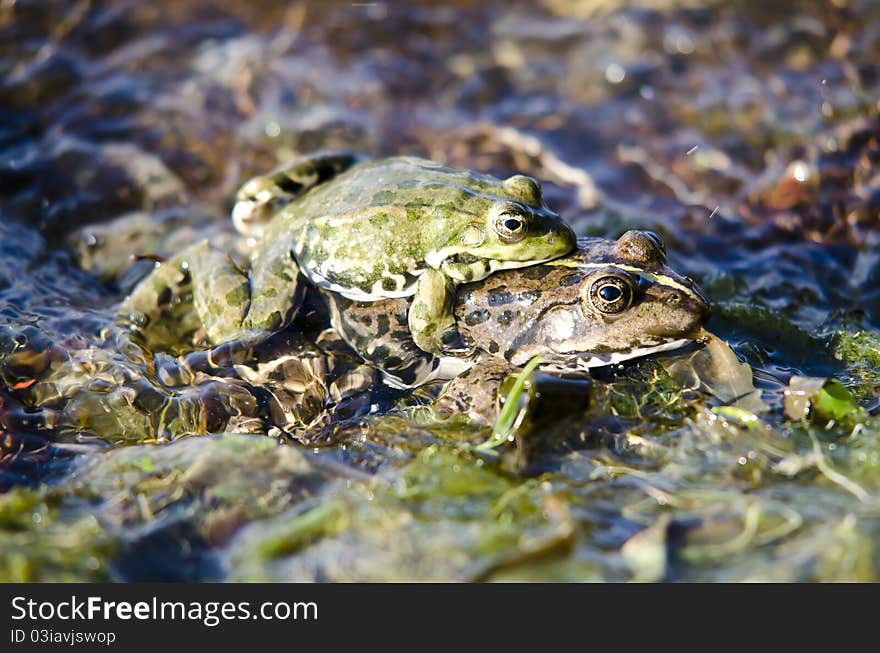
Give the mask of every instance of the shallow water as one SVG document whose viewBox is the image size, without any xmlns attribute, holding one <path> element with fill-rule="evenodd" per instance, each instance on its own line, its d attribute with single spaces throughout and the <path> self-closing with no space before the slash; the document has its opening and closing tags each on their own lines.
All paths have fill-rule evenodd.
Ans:
<svg viewBox="0 0 880 653">
<path fill-rule="evenodd" d="M 368 3 L 34 2 L 0 2 L 0 485 L 0 579 L 593 580 L 873 580 L 880 570 L 880 417 L 880 13 L 872 2 L 648 2 L 636 10 L 610 2 L 470 3 Z M 345 422 L 316 448 L 259 436 L 220 434 L 150 443 L 145 429 L 122 432 L 111 416 L 71 425 L 69 412 L 33 411 L 34 383 L 73 360 L 81 375 L 110 362 L 139 382 L 145 371 L 99 341 L 119 301 L 152 262 L 131 260 L 131 253 L 169 254 L 199 237 L 235 248 L 228 213 L 240 181 L 304 152 L 332 146 L 379 155 L 410 153 L 502 176 L 518 170 L 544 180 L 547 202 L 585 235 L 616 237 L 630 228 L 650 228 L 664 235 L 673 267 L 697 279 L 714 304 L 710 328 L 750 364 L 767 408 L 756 424 L 718 416 L 712 397 L 680 386 L 653 360 L 608 374 L 596 386 L 589 406 L 531 432 L 496 460 L 476 455 L 465 445 L 487 432 L 462 422 L 441 426 L 406 408 Z M 784 420 L 782 392 L 792 375 L 838 377 L 869 412 L 853 421 L 821 423 Z"/>
</svg>

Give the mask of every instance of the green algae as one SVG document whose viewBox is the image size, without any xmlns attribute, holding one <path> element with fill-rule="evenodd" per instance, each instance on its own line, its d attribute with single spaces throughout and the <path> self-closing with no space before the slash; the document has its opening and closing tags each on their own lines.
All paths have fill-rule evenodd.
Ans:
<svg viewBox="0 0 880 653">
<path fill-rule="evenodd" d="M 848 421 L 862 419 L 866 416 L 866 411 L 857 404 L 852 394 L 836 378 L 827 381 L 814 397 L 812 406 L 814 419 L 826 421 Z"/>
<path fill-rule="evenodd" d="M 89 513 L 88 505 L 80 500 L 71 505 L 64 492 L 45 488 L 38 489 L 16 488 L 0 496 L 0 582 L 38 582 L 105 581 L 110 579 L 110 562 L 119 545 L 97 518 Z"/>
<path fill-rule="evenodd" d="M 861 330 L 839 330 L 832 336 L 831 347 L 834 357 L 844 363 L 847 384 L 860 398 L 875 397 L 880 393 L 880 334 L 873 331 Z"/>
<path fill-rule="evenodd" d="M 872 534 L 880 530 L 873 497 L 880 487 L 880 431 L 876 417 L 861 422 L 858 431 L 843 439 L 817 441 L 811 421 L 776 425 L 772 413 L 756 421 L 681 399 L 687 392 L 679 386 L 677 400 L 689 406 L 689 417 L 674 429 L 647 409 L 675 398 L 674 383 L 658 364 L 632 370 L 612 384 L 595 384 L 600 401 L 613 401 L 622 432 L 594 431 L 590 449 L 560 449 L 556 468 L 529 479 L 510 472 L 503 460 L 514 454 L 514 446 L 499 447 L 500 460 L 487 460 L 465 447 L 460 432 L 428 431 L 441 442 L 425 445 L 409 441 L 395 461 L 370 475 L 263 437 L 216 435 L 93 453 L 76 463 L 76 475 L 42 495 L 20 489 L 3 512 L 4 528 L 40 538 L 28 521 L 35 506 L 69 516 L 77 531 L 84 561 L 67 569 L 64 579 L 104 578 L 116 563 L 116 549 L 107 543 L 128 541 L 182 521 L 208 543 L 225 577 L 238 580 L 660 580 L 738 578 L 751 580 L 868 580 L 874 578 Z M 388 437 L 401 432 L 400 417 L 379 419 L 360 431 L 368 440 L 349 448 L 356 460 L 373 446 L 396 446 Z M 11 578 L 37 570 L 51 577 L 51 556 L 40 548 L 15 546 L 18 557 L 5 563 Z M 658 398 L 619 400 L 629 387 L 657 388 Z M 856 498 L 836 474 L 863 489 Z M 829 526 L 829 511 L 852 515 Z M 808 481 L 812 489 L 806 498 L 796 493 Z M 771 550 L 788 556 L 771 564 Z"/>
<path fill-rule="evenodd" d="M 370 481 L 336 489 L 319 507 L 277 516 L 254 524 L 232 543 L 228 565 L 236 580 L 303 580 L 320 578 L 333 581 L 487 579 L 499 571 L 563 553 L 571 547 L 574 529 L 568 510 L 548 485 L 537 482 L 517 483 L 515 479 L 505 477 L 465 450 L 457 452 L 432 445 L 397 471 Z"/>
<path fill-rule="evenodd" d="M 139 541 L 176 524 L 186 523 L 190 532 L 204 542 L 218 545 L 232 537 L 245 523 L 279 512 L 316 495 L 329 476 L 295 448 L 282 446 L 267 438 L 232 435 L 182 439 L 167 447 L 143 445 L 90 454 L 79 459 L 63 487 L 47 484 L 36 491 L 19 487 L 0 497 L 0 537 L 5 545 L 0 574 L 4 580 L 109 580 L 121 549 L 136 547 Z"/>
<path fill-rule="evenodd" d="M 297 551 L 317 540 L 326 537 L 331 537 L 344 531 L 348 525 L 348 514 L 343 505 L 330 499 L 300 514 L 286 522 L 282 528 L 272 533 L 272 536 L 258 543 L 256 549 L 253 553 L 256 558 L 268 559 L 279 558 Z"/>
<path fill-rule="evenodd" d="M 827 428 L 839 423 L 844 426 L 851 426 L 855 422 L 864 420 L 867 416 L 867 412 L 857 404 L 853 394 L 839 381 L 835 379 L 805 377 L 794 375 L 785 391 L 784 413 L 787 418 L 794 420 L 801 420 L 808 418 L 818 424 L 825 424 Z"/>
</svg>

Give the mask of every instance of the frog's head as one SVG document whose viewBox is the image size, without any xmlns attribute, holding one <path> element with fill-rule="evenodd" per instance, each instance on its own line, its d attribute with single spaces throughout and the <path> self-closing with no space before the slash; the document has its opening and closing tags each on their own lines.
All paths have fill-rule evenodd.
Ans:
<svg viewBox="0 0 880 653">
<path fill-rule="evenodd" d="M 516 268 L 557 258 L 573 250 L 576 245 L 576 235 L 560 216 L 544 205 L 541 187 L 535 179 L 524 175 L 515 175 L 506 179 L 490 191 L 483 190 L 474 198 L 480 205 L 475 204 L 467 214 L 471 219 L 463 222 L 460 229 L 451 234 L 451 239 L 427 258 L 430 265 L 443 268 L 451 277 L 461 281 L 480 279 L 497 270 Z"/>
<path fill-rule="evenodd" d="M 543 358 L 543 370 L 566 374 L 582 373 L 588 369 L 679 347 L 694 339 L 709 316 L 709 303 L 694 282 L 667 267 L 663 240 L 651 232 L 629 231 L 616 241 L 585 239 L 578 242 L 578 249 L 568 256 L 541 265 L 496 274 L 479 283 L 461 288 L 456 316 L 460 330 L 479 348 L 492 353 L 501 353 L 514 364 L 522 365 L 537 354 Z"/>
</svg>

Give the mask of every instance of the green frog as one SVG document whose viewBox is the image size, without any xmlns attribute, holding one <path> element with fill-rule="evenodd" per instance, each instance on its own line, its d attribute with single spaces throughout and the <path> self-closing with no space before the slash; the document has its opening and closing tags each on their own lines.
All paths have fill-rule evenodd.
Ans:
<svg viewBox="0 0 880 653">
<path fill-rule="evenodd" d="M 190 288 L 196 312 L 212 345 L 232 341 L 258 343 L 290 322 L 301 300 L 300 273 L 316 286 L 364 303 L 411 296 L 406 321 L 414 343 L 425 352 L 445 355 L 462 353 L 463 343 L 454 319 L 453 306 L 458 286 L 486 278 L 494 272 L 536 264 L 562 256 L 574 248 L 577 240 L 569 225 L 544 205 L 540 186 L 533 178 L 518 174 L 503 180 L 413 157 L 394 157 L 367 161 L 354 154 L 327 152 L 307 157 L 243 185 L 232 213 L 236 228 L 256 241 L 247 267 L 203 241 L 161 265 L 132 292 L 122 311 L 138 330 L 146 330 L 169 305 L 187 294 L 180 287 Z"/>
</svg>

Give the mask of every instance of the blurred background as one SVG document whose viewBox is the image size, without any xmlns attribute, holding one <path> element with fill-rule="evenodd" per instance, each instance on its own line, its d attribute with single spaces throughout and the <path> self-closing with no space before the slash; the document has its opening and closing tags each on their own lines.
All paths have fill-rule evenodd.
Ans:
<svg viewBox="0 0 880 653">
<path fill-rule="evenodd" d="M 66 350 L 96 338 L 116 302 L 153 263 L 131 261 L 132 252 L 171 253 L 199 236 L 230 245 L 234 234 L 227 214 L 241 181 L 315 148 L 345 148 L 376 155 L 414 154 L 504 177 L 517 170 L 544 180 L 546 201 L 582 234 L 615 238 L 631 227 L 657 230 L 665 238 L 673 267 L 696 278 L 714 303 L 712 329 L 755 369 L 758 386 L 779 398 L 792 373 L 839 377 L 869 411 L 878 408 L 880 349 L 880 5 L 872 0 L 710 1 L 363 2 L 0 0 L 0 327 L 7 347 L 23 338 L 38 351 Z M 819 478 L 810 463 L 806 477 L 770 479 L 782 453 L 728 434 L 702 438 L 683 454 L 677 432 L 659 460 L 600 441 L 601 454 L 587 456 L 576 447 L 538 467 L 558 475 L 544 480 L 570 502 L 557 516 L 581 535 L 569 558 L 521 577 L 628 579 L 633 573 L 620 556 L 620 546 L 663 512 L 658 502 L 646 509 L 640 483 L 617 485 L 616 464 L 657 476 L 649 485 L 677 497 L 681 513 L 656 528 L 679 545 L 700 524 L 722 525 L 696 535 L 717 544 L 732 538 L 752 507 L 737 502 L 744 486 L 782 503 L 769 507 L 740 559 L 726 559 L 711 547 L 666 569 L 656 579 L 868 579 L 874 576 L 873 547 L 880 523 L 857 496 Z M 111 512 L 82 526 L 86 567 L 53 558 L 52 539 L 73 524 L 57 516 L 57 532 L 8 531 L 9 542 L 48 550 L 7 566 L 38 577 L 197 578 L 261 577 L 316 578 L 393 578 L 399 559 L 329 573 L 312 559 L 270 568 L 217 562 L 219 544 L 241 525 L 231 517 L 210 527 L 174 515 L 139 538 L 126 528 L 139 517 Z M 63 496 L 107 492 L 62 484 L 25 494 L 52 470 L 44 439 L 6 427 L 4 484 L 30 516 Z M 806 456 L 817 444 L 869 489 L 880 483 L 877 424 L 869 421 L 859 437 L 774 431 Z M 404 578 L 483 577 L 452 554 L 404 567 Z M 200 554 L 162 566 L 145 551 L 165 552 L 181 541 Z M 466 540 L 479 550 L 479 526 L 460 515 L 468 527 L 447 533 L 453 550 Z M 789 549 L 773 550 L 788 562 L 776 569 L 753 548 L 771 541 Z M 697 486 L 724 494 L 724 501 L 682 496 Z M 693 424 L 677 416 L 660 431 L 678 428 L 696 438 Z M 427 457 L 425 470 L 452 462 Z M 158 565 L 150 571 L 134 562 L 139 556 Z M 19 510 L 7 507 L 9 524 L 18 524 Z"/>
</svg>

